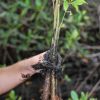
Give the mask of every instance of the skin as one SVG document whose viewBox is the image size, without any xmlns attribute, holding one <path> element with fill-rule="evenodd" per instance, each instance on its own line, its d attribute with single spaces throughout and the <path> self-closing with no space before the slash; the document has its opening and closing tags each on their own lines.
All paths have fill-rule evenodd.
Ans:
<svg viewBox="0 0 100 100">
<path fill-rule="evenodd" d="M 1 68 L 0 69 L 0 95 L 7 92 L 17 86 L 22 83 L 33 75 L 40 72 L 40 70 L 34 70 L 36 69 L 32 68 L 32 65 L 35 65 L 39 63 L 41 59 L 42 61 L 43 59 L 43 55 L 46 53 L 42 53 L 38 55 L 32 57 L 18 62 L 14 64 L 7 67 Z"/>
</svg>

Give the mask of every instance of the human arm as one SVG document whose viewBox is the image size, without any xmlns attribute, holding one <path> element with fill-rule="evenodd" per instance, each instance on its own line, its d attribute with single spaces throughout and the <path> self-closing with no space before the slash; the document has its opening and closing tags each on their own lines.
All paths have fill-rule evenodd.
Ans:
<svg viewBox="0 0 100 100">
<path fill-rule="evenodd" d="M 46 53 L 42 53 L 40 54 L 35 56 L 24 60 L 18 62 L 14 64 L 7 67 L 1 68 L 0 71 L 0 95 L 12 89 L 23 82 L 36 73 L 37 73 L 41 70 L 36 70 L 31 66 L 34 65 L 34 66 L 39 63 L 39 61 L 43 59 L 43 55 Z M 28 77 L 25 77 L 26 76 Z"/>
</svg>

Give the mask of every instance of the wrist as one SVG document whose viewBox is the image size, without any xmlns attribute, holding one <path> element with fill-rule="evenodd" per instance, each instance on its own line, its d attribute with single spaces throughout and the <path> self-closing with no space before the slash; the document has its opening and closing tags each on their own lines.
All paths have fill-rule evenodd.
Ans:
<svg viewBox="0 0 100 100">
<path fill-rule="evenodd" d="M 17 63 L 17 67 L 19 71 L 22 76 L 29 76 L 29 77 L 33 75 L 34 75 L 34 74 L 39 72 L 39 70 L 35 70 L 32 66 L 33 64 L 35 66 L 37 64 L 42 60 L 43 60 L 43 56 L 45 53 L 46 52 L 42 53 L 33 57 L 23 60 Z M 19 67 L 18 68 L 18 66 L 19 66 Z"/>
</svg>

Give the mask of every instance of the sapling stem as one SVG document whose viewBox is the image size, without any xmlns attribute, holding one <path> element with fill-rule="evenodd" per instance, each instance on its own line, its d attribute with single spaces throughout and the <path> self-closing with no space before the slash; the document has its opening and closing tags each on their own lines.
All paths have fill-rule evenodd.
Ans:
<svg viewBox="0 0 100 100">
<path fill-rule="evenodd" d="M 52 62 L 55 66 L 54 65 L 55 69 L 57 67 L 56 64 L 56 59 L 55 61 L 56 58 L 58 43 L 60 31 L 59 24 L 60 26 L 60 0 L 52 0 L 53 4 L 53 11 L 54 17 L 53 32 L 53 36 L 51 45 L 53 49 L 51 51 L 51 55 L 49 55 L 52 60 Z M 43 87 L 43 91 L 42 100 L 61 100 L 61 97 L 59 97 L 58 92 L 58 82 L 55 71 L 51 71 L 51 73 L 46 73 L 45 81 L 44 85 L 46 86 Z"/>
</svg>

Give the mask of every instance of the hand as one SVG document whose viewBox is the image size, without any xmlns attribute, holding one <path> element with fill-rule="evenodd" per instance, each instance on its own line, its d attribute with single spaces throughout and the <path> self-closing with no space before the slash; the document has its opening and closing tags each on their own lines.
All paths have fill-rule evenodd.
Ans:
<svg viewBox="0 0 100 100">
<path fill-rule="evenodd" d="M 44 54 L 42 59 L 40 59 L 39 63 L 36 64 L 37 64 L 32 66 L 35 70 L 40 70 L 41 69 L 41 73 L 51 72 L 53 70 L 55 71 L 55 73 L 57 73 L 63 70 L 61 69 L 61 57 L 57 51 L 55 55 L 53 55 L 53 48 L 45 52 L 45 54 Z M 53 55 L 53 56 L 52 55 Z"/>
</svg>

